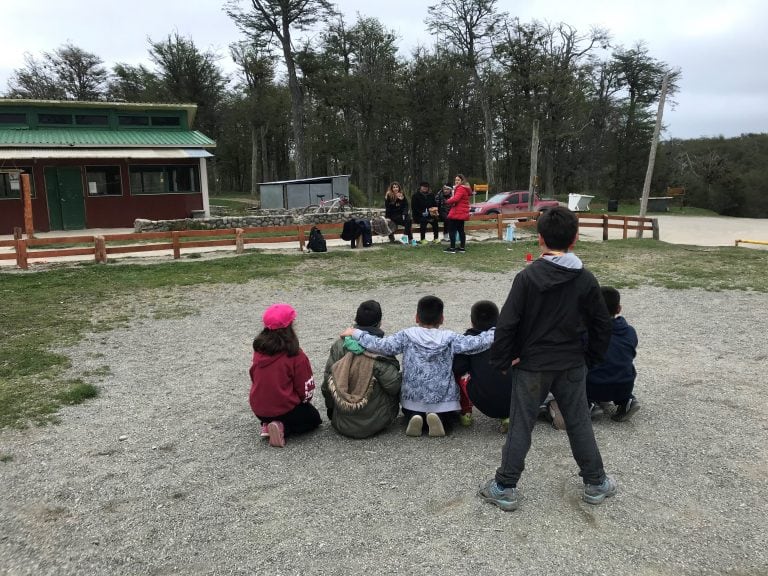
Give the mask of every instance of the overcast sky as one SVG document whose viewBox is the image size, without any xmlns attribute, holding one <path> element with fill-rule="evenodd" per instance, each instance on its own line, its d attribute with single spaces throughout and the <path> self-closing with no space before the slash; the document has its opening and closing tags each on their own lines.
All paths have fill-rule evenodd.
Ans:
<svg viewBox="0 0 768 576">
<path fill-rule="evenodd" d="M 644 40 L 652 56 L 682 70 L 683 77 L 674 107 L 668 106 L 664 113 L 665 137 L 689 138 L 722 135 L 728 137 L 751 132 L 768 132 L 768 31 L 768 2 L 761 0 L 646 0 L 642 2 L 619 0 L 498 0 L 498 7 L 525 22 L 535 19 L 552 23 L 564 22 L 585 33 L 594 25 L 610 30 L 614 43 L 629 47 Z M 227 46 L 241 35 L 222 9 L 223 0 L 132 0 L 123 3 L 100 0 L 1 0 L 3 29 L 0 35 L 0 92 L 5 92 L 12 71 L 23 66 L 25 51 L 37 57 L 68 42 L 99 56 L 109 68 L 118 61 L 132 64 L 147 63 L 147 37 L 159 41 L 174 31 L 192 38 L 199 48 L 215 50 L 223 56 L 221 63 L 225 70 L 233 69 L 227 57 Z M 416 45 L 432 45 L 424 23 L 428 7 L 438 0 L 339 0 L 335 3 L 351 23 L 359 15 L 374 16 L 398 35 L 401 53 L 407 56 Z"/>
</svg>

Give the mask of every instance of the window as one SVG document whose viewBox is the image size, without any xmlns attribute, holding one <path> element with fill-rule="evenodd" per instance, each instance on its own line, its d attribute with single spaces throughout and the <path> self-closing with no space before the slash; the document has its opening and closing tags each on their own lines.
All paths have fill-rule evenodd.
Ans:
<svg viewBox="0 0 768 576">
<path fill-rule="evenodd" d="M 69 114 L 59 114 L 42 113 L 38 114 L 38 124 L 49 125 L 68 125 L 72 124 L 72 116 Z"/>
<path fill-rule="evenodd" d="M 197 164 L 187 166 L 130 166 L 130 179 L 131 191 L 132 195 L 149 194 L 184 193 L 196 192 L 200 191 L 198 168 Z"/>
<path fill-rule="evenodd" d="M 121 126 L 149 126 L 149 116 L 134 116 L 118 115 L 118 124 Z"/>
<path fill-rule="evenodd" d="M 529 193 L 527 192 L 523 193 L 522 192 L 519 202 L 521 203 L 525 203 L 526 205 L 529 201 Z"/>
<path fill-rule="evenodd" d="M 122 191 L 120 170 L 119 166 L 90 166 L 86 168 L 86 175 L 87 191 L 89 196 L 122 196 Z"/>
<path fill-rule="evenodd" d="M 35 191 L 34 180 L 31 167 L 22 167 L 4 171 L 0 171 L 0 200 L 7 199 L 21 199 L 21 184 L 20 173 L 30 174 L 31 197 L 35 198 Z"/>
<path fill-rule="evenodd" d="M 159 116 L 155 117 L 152 117 L 152 126 L 180 126 L 180 118 L 177 116 Z"/>
<path fill-rule="evenodd" d="M 79 125 L 96 126 L 108 126 L 108 115 L 75 115 L 75 124 Z"/>
<path fill-rule="evenodd" d="M 25 113 L 0 113 L 0 124 L 27 124 L 27 119 Z"/>
</svg>

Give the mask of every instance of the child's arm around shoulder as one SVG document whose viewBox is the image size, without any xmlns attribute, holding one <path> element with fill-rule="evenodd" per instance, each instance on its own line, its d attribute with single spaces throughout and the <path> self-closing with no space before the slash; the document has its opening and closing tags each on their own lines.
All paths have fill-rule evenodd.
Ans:
<svg viewBox="0 0 768 576">
<path fill-rule="evenodd" d="M 345 330 L 341 333 L 340 337 L 350 336 L 359 342 L 363 347 L 372 352 L 392 356 L 402 353 L 407 338 L 404 331 L 400 331 L 383 338 L 372 335 L 364 331 L 351 327 Z"/>
<path fill-rule="evenodd" d="M 473 354 L 485 351 L 490 348 L 494 340 L 495 328 L 492 328 L 477 335 L 466 335 L 456 334 L 452 344 L 452 349 L 454 354 Z"/>
</svg>

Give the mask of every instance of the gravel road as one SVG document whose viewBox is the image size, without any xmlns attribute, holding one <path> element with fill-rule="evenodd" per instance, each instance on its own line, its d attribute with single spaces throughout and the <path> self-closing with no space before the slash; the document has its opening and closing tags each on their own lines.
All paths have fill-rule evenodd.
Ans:
<svg viewBox="0 0 768 576">
<path fill-rule="evenodd" d="M 593 424 L 607 468 L 620 482 L 618 496 L 594 508 L 580 501 L 580 481 L 564 434 L 543 423 L 537 425 L 521 486 L 522 509 L 508 514 L 478 500 L 475 489 L 498 467 L 503 440 L 494 421 L 478 415 L 473 426 L 443 439 L 404 437 L 402 421 L 377 438 L 355 441 L 338 436 L 326 422 L 312 435 L 290 439 L 285 449 L 272 449 L 262 439 L 247 402 L 250 345 L 266 306 L 276 301 L 289 301 L 297 308 L 299 337 L 320 381 L 329 346 L 363 299 L 376 298 L 383 305 L 387 333 L 412 324 L 417 298 L 432 292 L 446 300 L 446 327 L 463 332 L 469 322 L 469 306 L 480 297 L 503 303 L 514 272 L 462 275 L 451 284 L 314 290 L 274 280 L 234 286 L 195 286 L 160 297 L 138 293 L 130 306 L 135 319 L 128 327 L 91 335 L 65 353 L 72 358 L 72 374 L 109 372 L 108 376 L 86 378 L 99 384 L 101 396 L 83 405 L 62 410 L 59 425 L 0 432 L 0 552 L 0 574 L 157 575 L 451 574 L 760 575 L 768 574 L 768 404 L 765 393 L 768 346 L 764 333 L 768 294 L 642 288 L 623 292 L 624 313 L 640 334 L 637 392 L 643 408 L 630 423 L 613 423 L 607 415 Z M 180 303 L 194 311 L 192 315 L 169 314 Z M 325 413 L 320 392 L 314 402 Z"/>
</svg>

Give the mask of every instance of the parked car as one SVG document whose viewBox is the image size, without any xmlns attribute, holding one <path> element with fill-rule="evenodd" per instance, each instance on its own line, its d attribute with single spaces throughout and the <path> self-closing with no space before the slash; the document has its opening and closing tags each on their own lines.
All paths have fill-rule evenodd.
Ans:
<svg viewBox="0 0 768 576">
<path fill-rule="evenodd" d="M 496 194 L 484 202 L 476 203 L 470 205 L 470 213 L 478 215 L 508 214 L 518 212 L 528 212 L 529 191 L 510 191 Z M 551 207 L 560 205 L 557 200 L 545 200 L 535 196 L 533 211 L 539 211 Z"/>
</svg>

